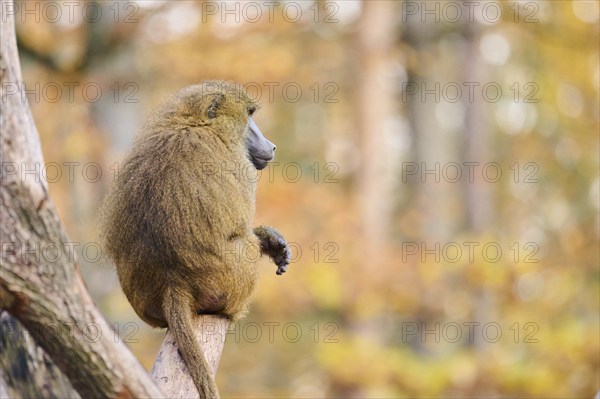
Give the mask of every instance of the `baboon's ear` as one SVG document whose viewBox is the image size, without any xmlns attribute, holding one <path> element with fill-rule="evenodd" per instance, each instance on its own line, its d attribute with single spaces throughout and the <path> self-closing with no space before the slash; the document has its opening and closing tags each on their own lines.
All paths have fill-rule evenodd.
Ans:
<svg viewBox="0 0 600 399">
<path fill-rule="evenodd" d="M 212 119 L 216 117 L 218 108 L 224 103 L 225 99 L 225 95 L 221 93 L 219 93 L 212 96 L 211 102 L 207 110 L 207 116 Z"/>
</svg>

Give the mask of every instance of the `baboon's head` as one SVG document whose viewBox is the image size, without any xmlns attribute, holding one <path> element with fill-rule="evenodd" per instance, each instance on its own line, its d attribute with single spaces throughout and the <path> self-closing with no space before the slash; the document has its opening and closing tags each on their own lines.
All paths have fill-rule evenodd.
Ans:
<svg viewBox="0 0 600 399">
<path fill-rule="evenodd" d="M 220 81 L 207 81 L 200 84 L 191 86 L 180 91 L 177 95 L 176 113 L 179 118 L 184 118 L 186 126 L 203 126 L 218 136 L 227 145 L 232 147 L 240 143 L 245 143 L 249 158 L 257 169 L 263 169 L 274 157 L 275 145 L 264 137 L 254 122 L 252 116 L 259 107 L 258 102 L 247 94 L 239 83 Z"/>
</svg>

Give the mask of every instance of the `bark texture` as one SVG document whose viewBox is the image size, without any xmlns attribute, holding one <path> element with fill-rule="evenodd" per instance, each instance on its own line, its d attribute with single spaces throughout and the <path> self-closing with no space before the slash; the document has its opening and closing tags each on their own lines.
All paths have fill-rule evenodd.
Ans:
<svg viewBox="0 0 600 399">
<path fill-rule="evenodd" d="M 154 381 L 166 397 L 197 398 L 198 394 L 192 379 L 188 372 L 186 367 L 178 353 L 178 349 L 175 343 L 173 335 L 168 331 L 157 356 L 151 372 Z M 202 348 L 210 367 L 213 378 L 215 377 L 223 348 L 227 330 L 230 322 L 227 318 L 210 315 L 201 315 L 194 321 L 195 325 L 196 337 Z"/>
</svg>

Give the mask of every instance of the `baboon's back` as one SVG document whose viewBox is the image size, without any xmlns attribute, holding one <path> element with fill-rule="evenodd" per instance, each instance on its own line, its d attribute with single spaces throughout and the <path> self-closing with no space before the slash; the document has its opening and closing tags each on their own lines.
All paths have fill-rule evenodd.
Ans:
<svg viewBox="0 0 600 399">
<path fill-rule="evenodd" d="M 118 178 L 104 205 L 102 230 L 106 248 L 115 261 L 122 287 L 137 313 L 146 321 L 153 325 L 159 324 L 154 319 L 161 320 L 161 298 L 167 284 L 184 287 L 184 291 L 194 295 L 199 307 L 208 306 L 220 307 L 219 302 L 239 302 L 251 295 L 255 271 L 253 266 L 236 263 L 231 253 L 240 250 L 239 245 L 232 246 L 231 239 L 244 246 L 256 245 L 251 226 L 254 213 L 255 182 L 244 171 L 249 162 L 242 151 L 232 153 L 213 135 L 197 128 L 180 132 L 161 132 L 139 137 L 136 141 L 135 148 L 125 161 Z M 236 286 L 238 298 L 227 298 L 222 286 Z"/>
</svg>

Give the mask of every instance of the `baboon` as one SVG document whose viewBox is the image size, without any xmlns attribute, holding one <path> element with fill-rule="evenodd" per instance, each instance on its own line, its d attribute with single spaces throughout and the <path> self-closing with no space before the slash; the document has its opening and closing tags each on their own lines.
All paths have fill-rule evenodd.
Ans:
<svg viewBox="0 0 600 399">
<path fill-rule="evenodd" d="M 120 170 L 117 178 L 102 206 L 100 214 L 100 233 L 105 249 L 116 265 L 117 273 L 124 292 L 139 317 L 152 326 L 171 329 L 183 359 L 202 398 L 218 398 L 218 392 L 201 349 L 192 333 L 192 318 L 197 314 L 221 314 L 235 321 L 245 314 L 258 277 L 256 262 L 261 253 L 269 255 L 278 267 L 276 273 L 284 274 L 290 261 L 290 250 L 284 238 L 274 228 L 263 226 L 252 229 L 255 206 L 256 170 L 263 169 L 274 156 L 275 146 L 265 138 L 255 124 L 252 115 L 259 106 L 237 83 L 209 81 L 183 89 L 154 113 L 138 135 Z"/>
</svg>

